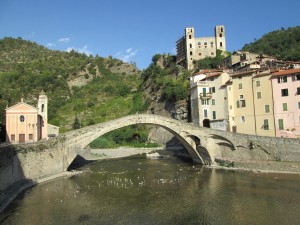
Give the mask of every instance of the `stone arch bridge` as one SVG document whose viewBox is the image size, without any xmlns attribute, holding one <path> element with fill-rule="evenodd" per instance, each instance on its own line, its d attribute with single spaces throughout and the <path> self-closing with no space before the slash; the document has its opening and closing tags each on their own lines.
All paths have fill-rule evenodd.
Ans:
<svg viewBox="0 0 300 225">
<path fill-rule="evenodd" d="M 189 153 L 194 162 L 205 164 L 211 164 L 214 160 L 215 155 L 218 154 L 219 144 L 226 145 L 232 149 L 236 149 L 233 143 L 228 137 L 223 137 L 218 134 L 218 131 L 199 127 L 192 124 L 166 117 L 152 114 L 137 114 L 124 117 L 110 121 L 94 125 L 69 132 L 61 136 L 64 151 L 64 168 L 66 169 L 72 162 L 77 155 L 90 143 L 98 137 L 103 135 L 111 131 L 124 127 L 132 125 L 141 124 L 156 125 L 164 128 L 171 133 L 182 143 Z"/>
<path fill-rule="evenodd" d="M 151 114 L 136 114 L 72 131 L 61 135 L 55 138 L 35 143 L 12 145 L 0 145 L 0 193 L 11 193 L 2 201 L 0 197 L 0 211 L 4 208 L 16 193 L 18 193 L 25 188 L 40 182 L 60 176 L 64 173 L 75 158 L 87 145 L 98 137 L 109 132 L 126 126 L 138 124 L 148 124 L 160 126 L 166 129 L 179 139 L 186 148 L 192 159 L 196 162 L 204 164 L 213 164 L 217 161 L 226 163 L 226 160 L 233 162 L 243 161 L 248 162 L 252 160 L 257 161 L 267 161 L 272 165 L 279 162 L 300 162 L 300 139 L 295 139 L 264 137 L 234 133 L 200 127 L 170 118 Z M 287 170 L 294 170 L 299 172 L 300 168 L 299 163 L 294 167 Z"/>
</svg>

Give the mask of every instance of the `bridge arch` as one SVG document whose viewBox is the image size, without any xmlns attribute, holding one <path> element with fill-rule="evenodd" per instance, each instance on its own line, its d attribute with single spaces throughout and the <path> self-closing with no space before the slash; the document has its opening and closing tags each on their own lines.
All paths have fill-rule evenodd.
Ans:
<svg viewBox="0 0 300 225">
<path fill-rule="evenodd" d="M 174 135 L 184 146 L 187 150 L 194 161 L 205 165 L 205 162 L 196 147 L 200 144 L 200 137 L 191 134 L 190 129 L 186 129 L 187 125 L 192 127 L 192 125 L 170 118 L 151 114 L 137 114 L 133 115 L 124 117 L 110 121 L 94 125 L 77 130 L 69 132 L 65 135 L 65 145 L 66 147 L 64 153 L 64 168 L 66 169 L 72 162 L 79 153 L 90 143 L 97 138 L 111 131 L 124 127 L 132 125 L 141 124 L 145 124 L 159 126 L 164 128 Z"/>
</svg>

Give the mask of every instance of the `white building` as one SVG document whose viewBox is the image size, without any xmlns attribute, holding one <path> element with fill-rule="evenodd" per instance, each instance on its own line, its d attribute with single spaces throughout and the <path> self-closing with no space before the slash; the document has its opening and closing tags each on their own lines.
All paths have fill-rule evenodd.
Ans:
<svg viewBox="0 0 300 225">
<path fill-rule="evenodd" d="M 193 123 L 202 127 L 210 127 L 214 129 L 223 130 L 228 130 L 228 117 L 227 88 L 226 83 L 230 78 L 228 73 L 218 70 L 206 70 L 201 72 L 190 78 L 191 98 L 191 111 L 192 123 Z"/>
</svg>

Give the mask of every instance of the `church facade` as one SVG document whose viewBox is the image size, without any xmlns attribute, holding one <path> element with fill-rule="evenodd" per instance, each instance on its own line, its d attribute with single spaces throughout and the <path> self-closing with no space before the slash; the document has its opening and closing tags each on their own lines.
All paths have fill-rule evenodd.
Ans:
<svg viewBox="0 0 300 225">
<path fill-rule="evenodd" d="M 48 99 L 45 93 L 41 92 L 38 97 L 37 108 L 30 105 L 26 103 L 21 98 L 21 102 L 14 105 L 6 109 L 6 142 L 14 144 L 21 143 L 27 143 L 39 141 L 39 140 L 48 138 Z"/>
</svg>

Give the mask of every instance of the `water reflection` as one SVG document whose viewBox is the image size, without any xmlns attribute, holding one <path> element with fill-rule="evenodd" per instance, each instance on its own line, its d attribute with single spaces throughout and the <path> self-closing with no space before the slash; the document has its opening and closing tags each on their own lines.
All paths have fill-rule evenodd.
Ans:
<svg viewBox="0 0 300 225">
<path fill-rule="evenodd" d="M 37 186 L 25 192 L 13 202 L 9 209 L 0 216 L 0 224 L 300 224 L 298 213 L 300 209 L 300 192 L 299 188 L 300 178 L 296 175 L 277 175 L 209 169 L 193 164 L 171 160 L 148 160 L 139 158 L 102 161 L 91 164 L 81 169 L 84 173 L 65 178 L 61 178 Z"/>
</svg>

